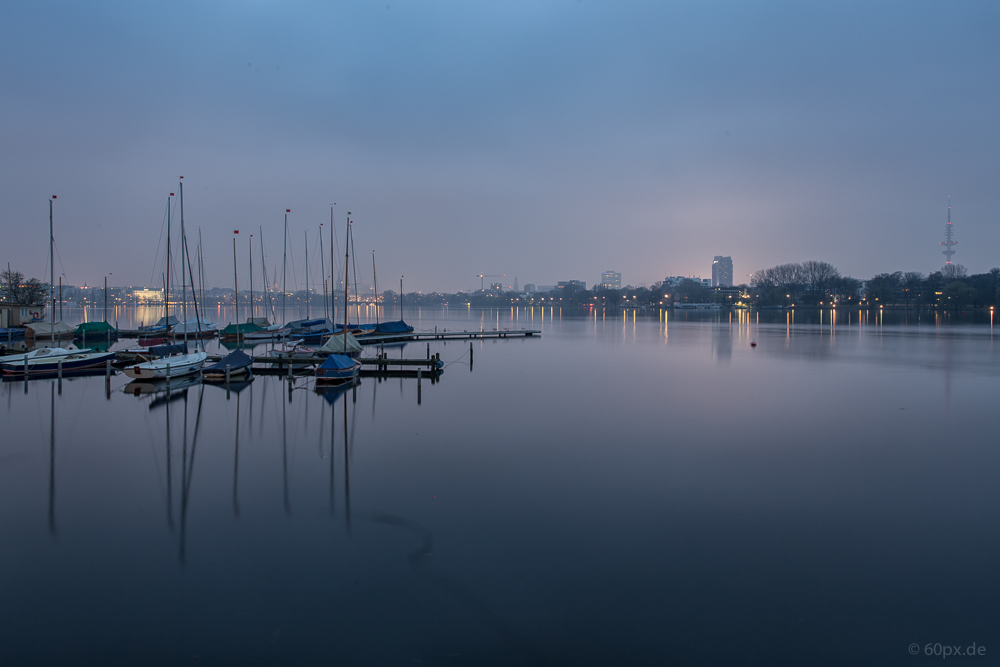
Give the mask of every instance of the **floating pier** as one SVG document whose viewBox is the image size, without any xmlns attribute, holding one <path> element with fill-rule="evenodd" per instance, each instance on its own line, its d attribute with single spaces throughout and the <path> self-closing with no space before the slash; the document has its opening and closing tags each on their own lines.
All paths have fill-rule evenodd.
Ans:
<svg viewBox="0 0 1000 667">
<path fill-rule="evenodd" d="M 541 330 L 490 330 L 468 331 L 438 331 L 432 332 L 410 332 L 395 334 L 382 334 L 358 337 L 358 342 L 364 345 L 372 345 L 382 343 L 409 341 L 452 340 L 501 339 L 520 337 L 532 337 L 541 335 Z"/>
</svg>

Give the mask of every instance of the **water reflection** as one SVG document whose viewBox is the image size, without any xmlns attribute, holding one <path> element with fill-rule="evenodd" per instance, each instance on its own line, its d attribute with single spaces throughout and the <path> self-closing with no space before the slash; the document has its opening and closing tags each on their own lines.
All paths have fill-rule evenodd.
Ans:
<svg viewBox="0 0 1000 667">
<path fill-rule="evenodd" d="M 415 377 L 367 376 L 360 386 L 316 388 L 309 377 L 258 376 L 253 383 L 205 386 L 196 377 L 153 385 L 115 378 L 110 402 L 101 377 L 50 382 L 2 383 L 5 436 L 0 442 L 0 513 L 9 537 L 0 547 L 5 572 L 1 663 L 17 652 L 51 662 L 76 650 L 102 657 L 126 632 L 142 645 L 179 646 L 170 662 L 192 662 L 196 656 L 311 664 L 335 655 L 346 664 L 532 663 L 616 664 L 638 645 L 646 652 L 633 662 L 664 663 L 679 655 L 704 664 L 767 663 L 766 650 L 788 640 L 810 655 L 846 636 L 852 654 L 905 650 L 912 637 L 855 615 L 858 603 L 878 609 L 915 634 L 950 622 L 981 629 L 983 643 L 996 633 L 982 624 L 997 593 L 991 571 L 1000 503 L 992 480 L 999 473 L 991 431 L 991 390 L 1000 374 L 988 327 L 897 325 L 889 315 L 866 322 L 856 310 L 822 314 L 715 313 L 585 314 L 545 320 L 542 339 L 409 345 L 403 357 L 439 352 L 448 363 L 462 363 L 474 349 L 477 373 L 446 373 L 418 404 Z M 425 326 L 463 327 L 481 316 L 458 308 L 461 319 L 435 322 L 425 309 Z M 503 319 L 532 316 L 504 309 Z M 745 626 L 748 608 L 760 622 Z M 708 641 L 717 632 L 733 640 Z"/>
</svg>

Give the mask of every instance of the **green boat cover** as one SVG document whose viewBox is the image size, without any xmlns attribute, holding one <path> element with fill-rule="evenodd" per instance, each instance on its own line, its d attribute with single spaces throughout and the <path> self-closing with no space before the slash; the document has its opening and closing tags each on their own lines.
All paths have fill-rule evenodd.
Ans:
<svg viewBox="0 0 1000 667">
<path fill-rule="evenodd" d="M 88 322 L 80 324 L 76 329 L 74 333 L 75 337 L 81 337 L 85 334 L 89 336 L 98 336 L 105 335 L 109 332 L 116 335 L 118 331 L 108 323 L 103 321 L 98 322 Z"/>
<path fill-rule="evenodd" d="M 252 323 L 245 323 L 243 324 L 231 324 L 225 327 L 221 332 L 221 336 L 234 336 L 261 331 L 264 328 Z"/>
</svg>

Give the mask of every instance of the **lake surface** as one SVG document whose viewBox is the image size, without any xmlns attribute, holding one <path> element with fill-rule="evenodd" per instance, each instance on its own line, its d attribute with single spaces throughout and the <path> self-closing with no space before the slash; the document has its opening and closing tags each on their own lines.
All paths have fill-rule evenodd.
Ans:
<svg viewBox="0 0 1000 667">
<path fill-rule="evenodd" d="M 995 664 L 1000 658 L 1000 459 L 996 431 L 1000 365 L 989 315 L 888 315 L 820 312 L 623 314 L 451 310 L 405 313 L 417 330 L 538 327 L 542 337 L 473 342 L 430 343 L 448 365 L 437 383 L 407 379 L 364 379 L 356 389 L 317 395 L 310 380 L 260 376 L 238 393 L 200 384 L 153 396 L 125 393 L 127 378 L 78 378 L 0 384 L 0 664 L 66 664 L 621 665 L 926 664 L 942 660 L 942 646 L 986 648 L 964 663 Z M 390 356 L 425 357 L 425 342 L 386 349 Z"/>
</svg>

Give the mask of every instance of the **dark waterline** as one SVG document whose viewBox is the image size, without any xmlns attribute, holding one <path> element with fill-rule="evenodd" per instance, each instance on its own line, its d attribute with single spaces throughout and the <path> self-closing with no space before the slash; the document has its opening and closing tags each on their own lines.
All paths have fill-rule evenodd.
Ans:
<svg viewBox="0 0 1000 667">
<path fill-rule="evenodd" d="M 366 378 L 357 389 L 317 395 L 308 380 L 260 377 L 237 393 L 201 384 L 150 397 L 124 394 L 125 378 L 115 377 L 107 399 L 103 377 L 33 382 L 0 384 L 4 433 L 0 446 L 1 663 L 324 664 L 911 664 L 932 658 L 909 655 L 910 644 L 985 645 L 987 658 L 997 652 L 998 471 L 992 414 L 1000 372 L 988 313 L 867 316 L 774 313 L 684 312 L 655 314 L 474 311 L 451 308 L 405 314 L 418 329 L 540 327 L 542 338 L 475 342 L 471 369 L 468 342 L 430 344 L 449 365 L 438 383 L 423 382 L 419 406 L 415 380 Z M 388 349 L 390 356 L 424 357 L 426 343 Z"/>
</svg>

